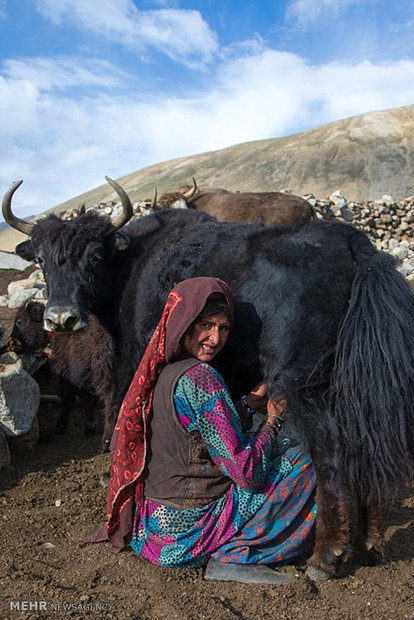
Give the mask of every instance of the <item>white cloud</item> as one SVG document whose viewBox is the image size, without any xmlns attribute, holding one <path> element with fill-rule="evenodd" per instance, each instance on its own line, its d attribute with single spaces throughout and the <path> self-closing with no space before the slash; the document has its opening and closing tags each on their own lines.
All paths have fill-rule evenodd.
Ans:
<svg viewBox="0 0 414 620">
<path fill-rule="evenodd" d="M 0 20 L 3 20 L 7 19 L 8 15 L 6 3 L 6 0 L 0 0 Z"/>
<path fill-rule="evenodd" d="M 38 11 L 57 25 L 71 22 L 82 28 L 96 33 L 138 52 L 143 52 L 149 47 L 154 48 L 173 59 L 184 63 L 189 66 L 197 66 L 210 61 L 218 47 L 216 35 L 203 19 L 198 11 L 166 8 L 148 11 L 139 11 L 132 0 L 98 0 L 64 0 L 35 0 Z"/>
<path fill-rule="evenodd" d="M 255 119 L 263 128 L 261 138 L 284 134 L 295 129 L 309 127 L 372 110 L 410 104 L 414 101 L 414 61 L 403 61 L 378 64 L 367 61 L 352 64 L 335 62 L 319 66 L 310 64 L 299 56 L 267 49 L 260 54 L 230 62 L 222 70 L 220 79 L 231 103 L 239 102 L 232 112 L 232 118 L 236 121 L 240 104 L 252 111 L 249 115 L 241 114 L 244 118 Z"/>
<path fill-rule="evenodd" d="M 17 178 L 25 178 L 24 188 L 16 196 L 16 204 L 23 214 L 42 211 L 102 183 L 105 174 L 116 177 L 164 160 L 223 147 L 240 142 L 282 136 L 338 119 L 373 110 L 411 104 L 414 100 L 414 60 L 383 64 L 364 62 L 352 64 L 331 63 L 318 67 L 293 54 L 263 48 L 256 53 L 222 61 L 213 87 L 186 98 L 169 96 L 144 98 L 140 93 L 128 91 L 126 82 L 122 90 L 106 76 L 121 75 L 116 67 L 105 64 L 101 72 L 84 61 L 40 59 L 7 63 L 7 74 L 0 78 L 0 117 L 8 120 L 0 124 L 0 194 Z M 71 88 L 76 76 L 81 76 L 82 84 L 88 86 L 73 97 Z"/>
<path fill-rule="evenodd" d="M 38 90 L 67 89 L 74 86 L 79 87 L 85 86 L 90 87 L 110 88 L 120 85 L 122 79 L 127 79 L 126 73 L 117 69 L 115 76 L 112 65 L 106 61 L 85 59 L 81 61 L 72 57 L 64 57 L 52 59 L 39 57 L 21 60 L 13 59 L 8 60 L 3 63 L 4 74 L 14 80 L 30 84 Z"/>
<path fill-rule="evenodd" d="M 360 0 L 290 0 L 286 10 L 286 15 L 287 19 L 295 21 L 300 27 L 305 27 L 313 23 L 321 17 L 326 20 L 327 17 L 335 17 L 350 6 L 360 4 Z"/>
<path fill-rule="evenodd" d="M 343 118 L 361 113 L 365 111 L 411 105 L 414 100 L 414 61 L 402 61 L 377 64 L 366 60 L 356 64 L 348 64 L 332 63 L 322 67 L 315 71 L 314 89 L 324 100 L 320 113 L 322 119 L 332 119 Z"/>
</svg>

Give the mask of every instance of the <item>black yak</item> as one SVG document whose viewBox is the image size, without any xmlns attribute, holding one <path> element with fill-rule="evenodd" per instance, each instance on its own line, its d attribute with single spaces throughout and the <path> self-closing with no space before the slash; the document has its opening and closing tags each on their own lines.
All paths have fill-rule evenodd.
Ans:
<svg viewBox="0 0 414 620">
<path fill-rule="evenodd" d="M 348 224 L 316 220 L 291 228 L 217 222 L 215 218 L 194 210 L 176 209 L 161 211 L 120 228 L 132 218 L 132 206 L 127 194 L 117 183 L 108 179 L 123 201 L 124 213 L 115 223 L 89 212 L 72 221 L 63 221 L 51 214 L 33 225 L 15 217 L 11 210 L 11 198 L 20 183 L 15 183 L 5 195 L 2 208 L 6 222 L 31 236 L 16 249 L 23 258 L 37 261 L 44 269 L 50 297 L 43 316 L 47 330 L 75 332 L 87 325 L 90 314 L 95 314 L 114 338 L 118 397 L 122 399 L 161 312 L 168 293 L 177 281 L 196 276 L 217 276 L 228 282 L 236 294 L 235 325 L 218 365 L 236 399 L 264 378 L 270 398 L 284 392 L 288 405 L 288 432 L 295 432 L 308 448 L 314 460 L 318 478 L 316 539 L 308 570 L 312 577 L 332 575 L 349 551 L 349 492 L 355 493 L 361 508 L 360 541 L 366 549 L 379 549 L 382 543 L 376 511 L 381 501 L 414 475 L 414 295 L 390 256 L 376 250 L 364 234 Z"/>
</svg>

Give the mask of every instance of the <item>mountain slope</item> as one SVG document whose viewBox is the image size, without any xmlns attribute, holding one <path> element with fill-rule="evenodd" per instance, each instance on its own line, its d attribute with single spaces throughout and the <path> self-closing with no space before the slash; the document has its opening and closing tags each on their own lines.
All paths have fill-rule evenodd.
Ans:
<svg viewBox="0 0 414 620">
<path fill-rule="evenodd" d="M 264 140 L 238 144 L 227 148 L 163 162 L 125 175 L 119 180 L 131 194 L 133 200 L 142 199 L 152 195 L 155 184 L 162 191 L 169 191 L 190 181 L 194 175 L 199 184 L 244 191 L 260 190 L 265 191 L 287 189 L 299 195 L 313 193 L 320 197 L 328 195 L 336 189 L 341 189 L 350 200 L 365 201 L 379 199 L 385 192 L 397 199 L 414 193 L 414 105 L 370 113 L 338 121 L 288 137 Z M 113 195 L 108 186 L 102 186 L 58 206 L 60 211 L 85 200 L 89 203 L 106 200 Z"/>
<path fill-rule="evenodd" d="M 224 149 L 193 155 L 156 164 L 120 177 L 120 182 L 130 194 L 133 201 L 152 196 L 156 184 L 159 192 L 170 191 L 179 186 L 190 182 L 194 175 L 198 184 L 243 191 L 274 191 L 287 190 L 300 195 L 312 193 L 319 197 L 327 196 L 336 189 L 341 189 L 348 199 L 362 202 L 381 198 L 383 194 L 389 194 L 398 200 L 414 193 L 414 105 L 370 113 L 338 121 L 291 136 L 238 144 Z M 79 205 L 83 201 L 88 205 L 118 199 L 109 186 L 105 184 L 63 203 L 52 209 L 57 213 Z M 0 233 L 0 248 L 7 242 L 8 233 Z"/>
</svg>

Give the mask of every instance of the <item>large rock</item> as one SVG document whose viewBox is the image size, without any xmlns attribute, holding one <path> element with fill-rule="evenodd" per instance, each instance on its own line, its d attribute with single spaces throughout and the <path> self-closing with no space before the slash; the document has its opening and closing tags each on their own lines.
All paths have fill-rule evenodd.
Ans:
<svg viewBox="0 0 414 620">
<path fill-rule="evenodd" d="M 0 356 L 0 427 L 7 436 L 17 436 L 29 432 L 31 428 L 39 407 L 40 399 L 40 392 L 39 387 L 35 380 L 24 370 L 21 362 L 15 353 L 7 353 Z"/>
<path fill-rule="evenodd" d="M 28 278 L 10 282 L 8 286 L 8 293 L 9 297 L 13 296 L 17 292 L 24 289 L 40 289 L 45 287 L 45 282 L 43 274 L 41 270 L 35 270 Z"/>
<path fill-rule="evenodd" d="M 47 296 L 46 286 L 42 270 L 38 269 L 32 272 L 28 278 L 10 282 L 8 286 L 8 296 L 4 296 L 0 297 L 0 306 L 7 306 L 10 308 L 18 308 L 24 305 L 28 301 L 34 298 L 38 300 L 45 300 Z"/>
<path fill-rule="evenodd" d="M 9 299 L 8 307 L 13 309 L 22 307 L 27 302 L 35 297 L 39 293 L 40 289 L 38 288 L 21 288 L 12 294 Z"/>
<path fill-rule="evenodd" d="M 35 269 L 37 270 L 33 271 L 27 279 L 29 283 L 31 283 L 33 287 L 37 287 L 41 288 L 45 286 L 45 279 L 43 273 L 41 269 Z"/>
<path fill-rule="evenodd" d="M 23 271 L 27 268 L 33 264 L 27 261 L 26 261 L 20 257 L 13 253 L 9 252 L 0 251 L 0 269 L 9 270 L 13 269 Z"/>
</svg>

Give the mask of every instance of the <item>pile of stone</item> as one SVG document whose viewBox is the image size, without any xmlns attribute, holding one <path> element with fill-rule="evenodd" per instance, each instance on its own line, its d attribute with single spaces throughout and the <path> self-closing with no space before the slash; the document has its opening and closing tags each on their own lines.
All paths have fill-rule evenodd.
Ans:
<svg viewBox="0 0 414 620">
<path fill-rule="evenodd" d="M 347 221 L 366 233 L 376 245 L 377 249 L 391 253 L 398 261 L 397 268 L 409 281 L 414 289 L 414 195 L 398 201 L 385 194 L 382 199 L 363 203 L 349 202 L 339 189 L 326 200 L 317 199 L 312 195 L 304 196 L 315 208 L 319 217 L 326 219 L 335 219 Z"/>
<path fill-rule="evenodd" d="M 61 214 L 62 219 L 70 220 L 75 218 L 84 213 L 90 211 L 94 211 L 103 216 L 108 216 L 115 217 L 122 212 L 122 206 L 121 202 L 111 201 L 107 203 L 102 202 L 96 205 L 92 205 L 86 208 L 83 204 L 76 208 L 71 209 Z M 156 203 L 154 204 L 152 200 L 147 199 L 133 203 L 133 215 L 136 217 L 141 217 L 149 214 L 158 208 L 159 208 Z"/>
<path fill-rule="evenodd" d="M 41 301 L 45 301 L 47 297 L 45 280 L 41 270 L 39 269 L 33 271 L 28 278 L 16 281 L 10 282 L 8 286 L 8 291 L 7 295 L 0 296 L 0 306 L 7 307 L 15 309 L 25 305 L 26 302 L 32 299 Z"/>
<path fill-rule="evenodd" d="M 372 240 L 378 249 L 388 252 L 395 256 L 398 261 L 398 269 L 410 282 L 414 289 L 414 196 L 397 201 L 386 195 L 379 200 L 362 203 L 348 201 L 341 191 L 337 190 L 331 194 L 328 199 L 317 199 L 312 193 L 304 196 L 315 208 L 318 217 L 325 219 L 337 219 L 341 221 L 346 221 L 365 232 Z M 40 270 L 35 270 L 28 279 L 14 282 L 9 285 L 8 295 L 0 296 L 0 306 L 7 306 L 11 308 L 18 308 L 30 299 L 46 299 L 46 292 L 44 280 Z M 73 219 L 86 212 L 92 210 L 103 216 L 113 217 L 121 213 L 122 207 L 121 202 L 112 202 L 93 205 L 85 209 L 84 205 L 61 214 L 62 219 Z M 133 203 L 134 218 L 139 218 L 147 215 L 161 207 L 149 199 Z M 184 201 L 177 203 L 177 208 L 182 207 Z"/>
<path fill-rule="evenodd" d="M 414 195 L 398 201 L 386 194 L 379 200 L 362 203 L 348 201 L 341 191 L 337 190 L 330 195 L 328 199 L 317 199 L 312 193 L 304 196 L 315 208 L 318 216 L 324 219 L 336 219 L 348 222 L 365 232 L 372 240 L 378 249 L 389 252 L 395 256 L 399 263 L 398 268 L 402 274 L 414 283 Z M 88 208 L 94 210 L 99 214 L 114 216 L 121 212 L 122 206 L 120 202 L 99 203 Z M 142 217 L 161 207 L 149 200 L 133 203 L 134 217 Z M 84 211 L 83 207 L 66 212 L 63 216 L 66 219 L 72 219 Z M 181 201 L 174 204 L 178 209 L 185 203 Z"/>
<path fill-rule="evenodd" d="M 25 369 L 22 361 L 16 353 L 10 352 L 0 355 L 0 470 L 10 464 L 10 442 L 17 448 L 25 450 L 31 449 L 36 445 L 39 435 L 39 429 L 37 417 L 40 401 L 40 390 L 37 382 Z M 0 323 L 0 334 L 5 334 L 4 326 Z M 5 345 L 4 341 L 0 342 L 1 346 Z"/>
</svg>

